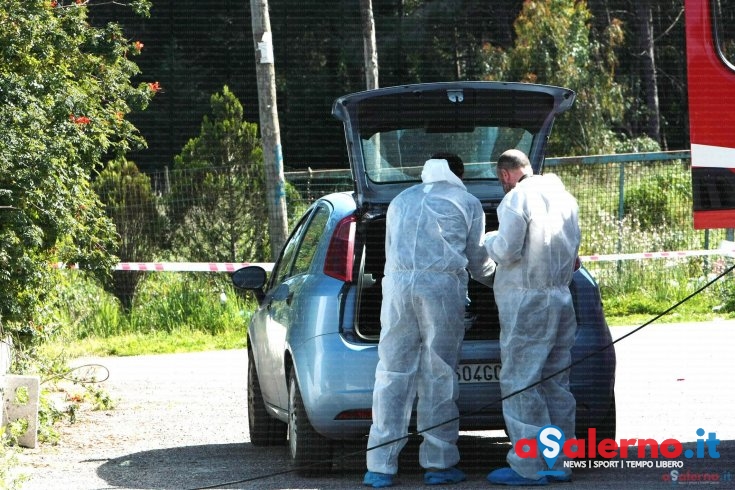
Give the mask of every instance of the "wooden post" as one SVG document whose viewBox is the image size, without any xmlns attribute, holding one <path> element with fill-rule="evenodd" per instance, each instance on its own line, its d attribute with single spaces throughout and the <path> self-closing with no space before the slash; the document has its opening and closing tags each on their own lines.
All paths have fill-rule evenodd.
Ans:
<svg viewBox="0 0 735 490">
<path fill-rule="evenodd" d="M 271 253 L 271 261 L 277 257 L 288 236 L 288 227 L 282 152 L 276 100 L 275 75 L 272 36 L 269 17 L 267 0 L 251 0 L 252 31 L 256 52 L 256 71 L 258 94 L 261 137 L 265 169 L 267 206 Z"/>
</svg>

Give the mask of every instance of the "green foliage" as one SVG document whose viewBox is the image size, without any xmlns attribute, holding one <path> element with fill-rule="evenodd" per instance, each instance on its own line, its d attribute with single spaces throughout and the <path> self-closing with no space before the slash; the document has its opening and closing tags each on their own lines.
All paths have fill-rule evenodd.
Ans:
<svg viewBox="0 0 735 490">
<path fill-rule="evenodd" d="M 141 283 L 137 291 L 129 321 L 128 331 L 144 333 L 158 331 L 170 332 L 182 329 L 199 330 L 215 335 L 225 331 L 229 328 L 239 328 L 244 330 L 249 316 L 246 312 L 246 303 L 233 292 L 227 276 L 189 273 L 164 273 L 147 276 Z"/>
<path fill-rule="evenodd" d="M 245 331 L 250 314 L 254 306 L 253 302 L 240 296 L 234 291 L 227 275 L 167 272 L 150 273 L 139 282 L 130 311 L 124 311 L 118 299 L 105 291 L 100 283 L 84 271 L 68 270 L 59 272 L 55 294 L 57 301 L 48 308 L 49 323 L 61 325 L 49 334 L 47 340 L 57 341 L 61 339 L 69 343 L 90 338 L 105 338 L 133 333 L 151 334 L 155 332 L 200 331 L 210 335 L 217 335 L 228 330 Z M 62 368 L 51 361 L 56 356 L 48 356 L 47 370 L 58 371 Z"/>
<path fill-rule="evenodd" d="M 660 186 L 661 182 L 646 182 L 638 185 L 626 191 L 624 201 L 624 215 L 636 216 L 643 230 L 652 229 L 672 221 L 671 211 L 668 205 L 667 195 L 663 192 Z"/>
<path fill-rule="evenodd" d="M 611 262 L 588 264 L 590 271 L 596 278 L 600 286 L 606 316 L 610 319 L 616 317 L 627 317 L 633 315 L 643 315 L 650 318 L 667 310 L 705 284 L 717 269 L 717 264 L 697 258 L 682 260 L 661 260 Z M 721 283 L 706 289 L 669 313 L 663 321 L 686 321 L 704 315 L 722 315 L 732 311 L 728 306 L 733 297 L 733 279 L 725 278 Z"/>
<path fill-rule="evenodd" d="M 679 229 L 688 229 L 690 225 L 689 207 L 683 208 L 681 204 L 691 202 L 691 187 L 689 175 L 684 172 L 660 174 L 644 180 L 642 179 L 625 191 L 624 200 L 624 215 L 635 217 L 642 230 L 655 230 L 669 224 Z"/>
<path fill-rule="evenodd" d="M 103 202 L 106 214 L 114 222 L 119 238 L 117 256 L 124 261 L 135 261 L 154 256 L 159 249 L 159 244 L 154 237 L 154 232 L 164 228 L 165 222 L 159 210 L 159 202 L 151 187 L 150 177 L 140 172 L 134 163 L 122 158 L 109 163 L 94 182 L 93 187 Z"/>
<path fill-rule="evenodd" d="M 268 256 L 268 242 L 267 227 L 262 225 L 268 220 L 265 205 L 265 178 L 262 153 L 256 124 L 243 120 L 243 107 L 228 88 L 224 87 L 223 93 L 211 96 L 211 115 L 204 117 L 199 136 L 190 140 L 175 159 L 171 193 L 168 197 L 170 214 L 176 227 L 172 241 L 175 250 L 188 260 L 211 261 L 235 261 Z M 197 202 L 189 201 L 189 196 L 198 196 Z"/>
<path fill-rule="evenodd" d="M 612 152 L 616 139 L 610 128 L 621 121 L 624 109 L 624 89 L 614 78 L 616 62 L 615 50 L 623 41 L 623 32 L 620 24 L 616 19 L 607 27 L 601 40 L 594 37 L 590 28 L 591 15 L 585 2 L 574 0 L 530 0 L 525 2 L 521 13 L 515 22 L 516 39 L 513 48 L 505 50 L 490 45 L 486 47 L 487 77 L 491 79 L 528 82 L 562 86 L 572 89 L 577 93 L 574 108 L 559 118 L 550 139 L 548 153 L 554 155 L 574 155 Z"/>
<path fill-rule="evenodd" d="M 156 237 L 162 235 L 161 231 L 165 229 L 165 220 L 159 209 L 159 200 L 152 190 L 150 178 L 139 171 L 134 163 L 122 158 L 109 163 L 94 182 L 94 188 L 104 204 L 106 215 L 114 222 L 118 236 L 117 256 L 123 261 L 146 261 L 157 254 L 160 244 Z M 114 271 L 112 290 L 124 307 L 128 308 L 141 273 L 130 271 Z"/>
<path fill-rule="evenodd" d="M 263 157 L 257 125 L 244 120 L 242 105 L 226 85 L 221 93 L 214 94 L 211 99 L 211 114 L 203 119 L 200 135 L 190 140 L 176 158 L 171 176 L 171 192 L 167 197 L 169 213 L 174 227 L 172 245 L 175 256 L 195 261 L 219 261 L 266 260 L 270 252 Z M 287 184 L 287 202 L 299 201 L 298 193 Z"/>
<path fill-rule="evenodd" d="M 640 252 L 647 251 L 695 250 L 704 248 L 703 234 L 692 228 L 691 219 L 692 199 L 691 195 L 690 172 L 686 165 L 679 163 L 660 165 L 649 163 L 627 162 L 621 170 L 620 164 L 612 164 L 607 168 L 601 165 L 563 165 L 552 169 L 561 178 L 570 192 L 575 195 L 583 210 L 580 214 L 580 224 L 583 231 L 580 253 L 584 255 Z M 621 182 L 624 188 L 622 202 L 622 215 L 620 191 Z M 665 226 L 650 226 L 653 222 L 665 224 Z"/>
<path fill-rule="evenodd" d="M 95 272 L 101 277 L 108 275 L 114 260 L 114 230 L 90 184 L 90 178 L 108 155 L 119 155 L 144 144 L 134 127 L 125 117 L 133 109 L 143 109 L 154 93 L 146 83 L 133 86 L 131 79 L 139 73 L 131 57 L 138 53 L 114 23 L 95 28 L 86 21 L 87 3 L 53 2 L 46 0 L 11 0 L 0 5 L 0 128 L 0 229 L 0 320 L 5 330 L 25 330 L 49 289 L 50 262 L 76 263 Z M 135 2 L 138 10 L 145 10 L 145 2 Z"/>
<path fill-rule="evenodd" d="M 21 489 L 24 483 L 27 479 L 27 475 L 18 474 L 14 469 L 18 464 L 18 454 L 19 450 L 12 444 L 17 435 L 13 432 L 13 428 L 8 426 L 2 426 L 0 429 L 0 487 L 4 490 L 10 490 Z"/>
<path fill-rule="evenodd" d="M 632 153 L 655 152 L 661 151 L 660 145 L 654 140 L 647 136 L 642 136 L 635 138 L 629 138 L 622 136 L 615 141 L 613 151 L 615 153 Z"/>
</svg>

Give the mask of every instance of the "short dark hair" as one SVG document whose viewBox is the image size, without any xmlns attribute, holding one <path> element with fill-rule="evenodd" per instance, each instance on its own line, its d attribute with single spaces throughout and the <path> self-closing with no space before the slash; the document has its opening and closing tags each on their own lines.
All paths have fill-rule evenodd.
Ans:
<svg viewBox="0 0 735 490">
<path fill-rule="evenodd" d="M 447 161 L 450 169 L 457 177 L 462 178 L 464 173 L 464 165 L 462 159 L 457 155 L 453 153 L 449 152 L 437 152 L 430 157 L 433 159 L 443 159 Z"/>
</svg>

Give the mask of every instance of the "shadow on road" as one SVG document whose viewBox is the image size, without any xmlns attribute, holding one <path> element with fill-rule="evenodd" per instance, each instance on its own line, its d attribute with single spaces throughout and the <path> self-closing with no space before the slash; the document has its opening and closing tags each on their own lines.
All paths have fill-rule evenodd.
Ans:
<svg viewBox="0 0 735 490">
<path fill-rule="evenodd" d="M 286 446 L 265 448 L 243 443 L 234 444 L 190 446 L 138 452 L 108 461 L 98 468 L 98 476 L 106 481 L 111 487 L 129 489 L 161 489 L 242 488 L 254 489 L 297 488 L 361 488 L 360 481 L 365 469 L 364 445 L 356 443 L 341 444 L 335 449 L 334 472 L 315 478 L 300 477 L 289 463 Z M 651 458 L 648 450 L 644 459 L 638 459 L 636 446 L 629 448 L 629 458 L 582 460 L 586 464 L 574 470 L 575 490 L 587 488 L 658 487 L 686 484 L 716 484 L 720 488 L 735 487 L 735 441 L 721 441 L 718 447 L 720 457 L 716 459 L 709 457 L 705 448 L 705 458 Z M 505 465 L 505 456 L 510 446 L 507 439 L 472 435 L 460 437 L 459 445 L 462 456 L 460 466 L 468 475 L 468 481 L 456 488 L 490 487 L 484 476 L 492 469 Z M 401 453 L 399 479 L 402 488 L 421 488 L 421 476 L 423 470 L 418 463 L 418 450 L 420 439 L 413 437 Z M 683 451 L 691 449 L 696 456 L 697 443 L 683 443 Z M 676 466 L 661 466 L 675 461 Z"/>
<path fill-rule="evenodd" d="M 223 485 L 217 488 L 292 488 L 294 480 L 310 488 L 344 488 L 361 479 L 365 469 L 365 443 L 351 443 L 338 444 L 335 450 L 333 473 L 323 478 L 306 478 L 297 476 L 295 468 L 290 465 L 286 447 L 256 447 L 249 443 L 177 447 L 134 453 L 107 461 L 98 468 L 97 474 L 112 487 L 130 489 L 193 489 L 216 485 Z M 502 464 L 508 447 L 506 439 L 470 436 L 462 436 L 459 442 L 460 450 L 463 457 L 461 465 L 465 471 L 485 473 L 492 467 Z M 412 437 L 402 452 L 400 459 L 401 475 L 418 475 L 423 472 L 418 463 L 418 450 L 420 439 Z"/>
</svg>

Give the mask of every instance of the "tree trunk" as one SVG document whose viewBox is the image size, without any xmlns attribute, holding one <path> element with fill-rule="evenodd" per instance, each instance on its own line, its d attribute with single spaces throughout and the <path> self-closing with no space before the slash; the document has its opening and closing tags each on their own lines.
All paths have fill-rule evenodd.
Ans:
<svg viewBox="0 0 735 490">
<path fill-rule="evenodd" d="M 368 90 L 379 88 L 378 79 L 378 58 L 374 18 L 372 4 L 372 0 L 360 0 L 360 5 L 363 35 L 366 86 Z"/>
<path fill-rule="evenodd" d="M 660 116 L 655 61 L 652 10 L 650 0 L 638 0 L 635 4 L 638 29 L 638 44 L 641 57 L 641 78 L 645 93 L 647 112 L 646 132 L 648 136 L 660 143 Z"/>
</svg>

